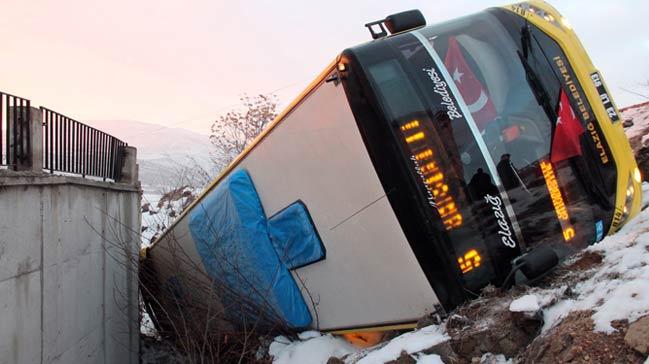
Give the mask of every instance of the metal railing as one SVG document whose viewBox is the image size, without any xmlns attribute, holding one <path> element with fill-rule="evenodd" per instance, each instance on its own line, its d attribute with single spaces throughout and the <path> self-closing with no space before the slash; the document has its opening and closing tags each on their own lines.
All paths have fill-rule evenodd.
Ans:
<svg viewBox="0 0 649 364">
<path fill-rule="evenodd" d="M 6 93 L 0 92 L 0 165 L 4 165 L 16 169 L 18 163 L 27 163 L 31 161 L 31 139 L 29 124 L 26 120 L 31 120 L 31 108 L 30 100 L 19 97 Z"/>
<path fill-rule="evenodd" d="M 43 168 L 53 173 L 55 171 L 99 177 L 105 179 L 119 180 L 122 168 L 126 143 L 108 134 L 41 106 L 43 126 Z"/>
</svg>

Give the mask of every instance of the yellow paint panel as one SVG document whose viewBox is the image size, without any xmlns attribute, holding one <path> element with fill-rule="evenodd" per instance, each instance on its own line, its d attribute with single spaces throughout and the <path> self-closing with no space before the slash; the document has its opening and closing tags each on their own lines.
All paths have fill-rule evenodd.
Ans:
<svg viewBox="0 0 649 364">
<path fill-rule="evenodd" d="M 637 166 L 632 150 L 622 128 L 621 122 L 611 123 L 608 114 L 600 100 L 597 90 L 590 77 L 591 74 L 597 71 L 576 34 L 557 10 L 544 1 L 532 0 L 527 3 L 550 14 L 557 21 L 551 22 L 534 13 L 521 11 L 520 7 L 515 4 L 504 6 L 505 9 L 525 18 L 543 31 L 557 42 L 562 49 L 574 71 L 579 82 L 590 104 L 595 117 L 607 141 L 618 172 L 617 189 L 615 205 L 617 210 L 622 211 L 625 204 L 627 181 Z M 635 195 L 628 221 L 639 212 L 642 197 L 642 193 L 638 192 Z M 613 233 L 619 226 L 612 224 L 608 234 Z M 640 191 L 640 182 L 634 181 L 636 191 Z M 619 111 L 613 102 L 618 115 Z"/>
</svg>

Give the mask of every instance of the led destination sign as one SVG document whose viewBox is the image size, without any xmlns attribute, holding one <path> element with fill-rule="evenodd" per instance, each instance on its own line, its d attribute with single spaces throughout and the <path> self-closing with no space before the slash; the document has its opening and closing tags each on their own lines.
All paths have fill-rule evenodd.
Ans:
<svg viewBox="0 0 649 364">
<path fill-rule="evenodd" d="M 426 131 L 423 129 L 418 120 L 413 120 L 400 127 L 402 133 L 411 155 L 410 159 L 415 164 L 415 171 L 418 175 L 423 183 L 425 188 L 429 205 L 437 210 L 447 231 L 458 227 L 462 225 L 463 219 L 456 203 L 456 200 L 450 191 L 446 176 L 440 165 L 430 144 L 430 140 L 426 136 Z"/>
<path fill-rule="evenodd" d="M 556 176 L 551 163 L 547 161 L 541 161 L 540 164 L 541 170 L 543 174 L 551 200 L 562 229 L 564 240 L 567 242 L 575 236 L 575 230 L 571 223 L 568 211 L 560 190 Z"/>
</svg>

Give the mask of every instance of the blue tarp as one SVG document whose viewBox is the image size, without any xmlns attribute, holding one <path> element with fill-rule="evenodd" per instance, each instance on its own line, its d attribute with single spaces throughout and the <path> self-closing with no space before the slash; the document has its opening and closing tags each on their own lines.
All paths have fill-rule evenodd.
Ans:
<svg viewBox="0 0 649 364">
<path fill-rule="evenodd" d="M 324 247 L 313 225 L 310 217 L 304 204 L 300 201 L 297 201 L 278 213 L 271 217 L 268 221 L 269 229 L 271 240 L 280 258 L 290 270 L 301 267 L 323 259 L 325 255 Z"/>
<path fill-rule="evenodd" d="M 223 180 L 194 207 L 189 215 L 189 228 L 198 252 L 209 275 L 225 288 L 218 293 L 227 309 L 232 315 L 231 320 L 255 319 L 255 317 L 241 317 L 247 313 L 237 312 L 236 306 L 242 297 L 260 307 L 269 308 L 291 326 L 298 328 L 307 327 L 312 321 L 311 315 L 298 287 L 289 271 L 290 267 L 298 266 L 281 260 L 271 241 L 268 222 L 264 213 L 261 203 L 249 174 L 244 170 L 236 170 Z M 309 229 L 317 236 L 306 211 L 288 210 L 276 215 L 277 221 L 273 224 L 274 244 L 281 247 L 296 247 L 289 249 L 301 265 L 308 264 L 309 256 L 316 257 L 316 253 L 309 252 L 310 248 L 300 248 L 301 244 L 295 240 L 294 234 L 283 230 L 297 228 L 299 240 L 304 238 L 303 243 L 311 245 L 314 240 L 309 234 Z M 291 241 L 283 242 L 284 236 Z M 300 226 L 307 222 L 309 227 Z M 297 220 L 291 222 L 292 216 Z M 321 246 L 318 238 L 317 245 Z"/>
</svg>

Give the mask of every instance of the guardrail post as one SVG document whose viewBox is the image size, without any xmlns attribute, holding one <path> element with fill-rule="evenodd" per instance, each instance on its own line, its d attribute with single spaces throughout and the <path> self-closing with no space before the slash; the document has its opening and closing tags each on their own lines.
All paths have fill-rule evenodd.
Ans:
<svg viewBox="0 0 649 364">
<path fill-rule="evenodd" d="M 137 150 L 135 147 L 127 146 L 123 146 L 122 166 L 120 175 L 116 182 L 127 184 L 135 185 L 138 181 L 139 176 L 138 175 L 137 155 Z"/>
<path fill-rule="evenodd" d="M 42 118 L 41 111 L 37 108 L 29 106 L 13 106 L 8 109 L 8 116 L 9 130 L 16 130 L 16 138 L 23 140 L 14 140 L 14 133 L 9 133 L 9 156 L 8 160 L 15 160 L 14 170 L 19 171 L 25 171 L 42 172 L 43 164 L 43 153 Z M 24 155 L 13 156 L 13 146 L 16 142 L 25 147 L 24 151 Z M 16 117 L 13 116 L 16 112 Z"/>
</svg>

